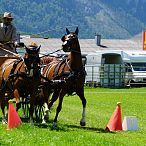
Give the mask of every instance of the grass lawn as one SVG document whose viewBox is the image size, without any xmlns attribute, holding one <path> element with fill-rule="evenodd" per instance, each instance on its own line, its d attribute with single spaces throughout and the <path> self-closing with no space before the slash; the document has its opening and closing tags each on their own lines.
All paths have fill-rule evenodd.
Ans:
<svg viewBox="0 0 146 146">
<path fill-rule="evenodd" d="M 59 115 L 58 120 L 58 126 L 56 130 L 53 130 L 52 126 L 52 122 L 55 115 L 56 105 L 57 107 L 57 101 L 53 106 L 50 113 L 49 123 L 44 125 L 36 123 L 32 127 L 26 120 L 22 119 L 22 125 L 17 128 L 11 130 L 7 130 L 7 125 L 0 124 L 0 146 L 66 146 L 96 146 L 94 145 L 101 146 L 146 146 L 146 87 L 141 88 L 119 89 L 97 88 L 89 88 L 85 87 L 85 96 L 87 100 L 86 115 L 86 126 L 82 128 L 79 124 L 81 116 L 82 111 L 82 107 L 80 99 L 76 95 L 72 96 L 65 96 L 62 109 Z M 121 102 L 122 119 L 126 116 L 131 116 L 136 115 L 138 122 L 138 131 L 130 131 L 112 132 L 110 133 L 105 131 L 106 126 L 110 118 L 116 107 L 116 102 Z M 19 112 L 21 118 L 21 109 Z M 0 118 L 2 114 L 0 111 Z"/>
</svg>

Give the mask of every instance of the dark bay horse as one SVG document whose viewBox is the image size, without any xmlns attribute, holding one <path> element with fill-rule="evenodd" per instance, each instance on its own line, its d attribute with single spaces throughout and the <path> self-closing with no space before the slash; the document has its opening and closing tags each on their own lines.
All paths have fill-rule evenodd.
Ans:
<svg viewBox="0 0 146 146">
<path fill-rule="evenodd" d="M 15 96 L 16 100 L 16 108 L 17 112 L 18 110 L 21 106 L 20 97 L 24 97 L 24 93 L 27 97 L 27 95 L 30 95 L 30 112 L 29 110 L 30 116 L 30 121 L 32 125 L 33 123 L 33 115 L 35 100 L 37 92 L 38 86 L 40 83 L 40 66 L 39 68 L 40 61 L 39 54 L 40 46 L 36 46 L 30 45 L 27 48 L 25 45 L 26 52 L 24 56 L 24 57 L 17 59 L 9 59 L 4 62 L 1 67 L 2 69 L 0 75 L 1 73 L 1 78 L 2 84 L 1 82 L 0 99 L 0 103 L 3 115 L 3 118 L 5 122 L 6 120 L 5 111 L 5 107 L 8 103 L 8 100 L 14 98 Z"/>
<path fill-rule="evenodd" d="M 80 47 L 78 39 L 78 26 L 75 31 L 76 32 L 70 32 L 66 27 L 66 30 L 67 34 L 62 37 L 63 45 L 62 43 L 62 48 L 64 52 L 70 52 L 67 58 L 62 59 L 61 61 L 59 60 L 52 61 L 52 62 L 47 65 L 44 69 L 43 74 L 44 77 L 48 78 L 48 80 L 51 80 L 55 82 L 55 83 L 45 88 L 44 93 L 46 97 L 50 95 L 52 90 L 53 94 L 52 97 L 50 100 L 48 104 L 48 109 L 50 109 L 54 102 L 59 98 L 59 102 L 58 106 L 56 110 L 56 115 L 54 119 L 54 127 L 56 127 L 58 115 L 61 110 L 62 106 L 63 99 L 65 95 L 65 94 L 72 95 L 74 91 L 78 96 L 79 96 L 82 102 L 83 107 L 82 116 L 80 123 L 81 126 L 85 126 L 86 122 L 85 118 L 86 112 L 85 114 L 86 104 L 86 100 L 84 96 L 84 85 L 85 77 L 86 73 L 82 63 L 82 59 Z"/>
</svg>

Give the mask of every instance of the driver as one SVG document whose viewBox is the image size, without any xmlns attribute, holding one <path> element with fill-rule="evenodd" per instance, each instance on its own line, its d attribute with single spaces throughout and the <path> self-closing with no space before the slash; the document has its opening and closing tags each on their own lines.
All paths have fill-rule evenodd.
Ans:
<svg viewBox="0 0 146 146">
<path fill-rule="evenodd" d="M 15 48 L 18 43 L 17 42 L 17 38 L 16 29 L 14 25 L 12 23 L 13 18 L 11 13 L 9 12 L 5 12 L 2 19 L 3 21 L 4 22 L 0 23 L 0 53 L 1 57 L 3 55 L 9 54 L 7 55 L 13 54 L 10 52 L 12 52 L 16 53 Z"/>
</svg>

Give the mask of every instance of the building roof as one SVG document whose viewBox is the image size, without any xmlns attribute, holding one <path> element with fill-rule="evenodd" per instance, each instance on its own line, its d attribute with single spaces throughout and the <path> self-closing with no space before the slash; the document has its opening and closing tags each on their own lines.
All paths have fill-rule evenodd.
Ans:
<svg viewBox="0 0 146 146">
<path fill-rule="evenodd" d="M 97 45 L 95 39 L 79 39 L 79 41 L 81 49 L 82 54 L 84 54 L 95 53 L 96 51 L 105 50 L 139 50 L 139 51 L 144 49 L 141 47 L 143 47 L 142 36 L 141 38 L 135 38 L 126 40 L 116 39 L 101 39 L 100 44 L 101 45 Z M 25 43 L 25 45 L 29 45 L 31 42 L 35 42 L 39 45 L 41 45 L 41 53 L 46 54 L 54 52 L 59 49 L 61 49 L 62 42 L 61 39 L 55 38 L 50 38 L 46 39 L 42 38 L 32 38 L 28 36 L 22 36 L 20 41 Z M 64 52 L 60 51 L 59 54 Z"/>
</svg>

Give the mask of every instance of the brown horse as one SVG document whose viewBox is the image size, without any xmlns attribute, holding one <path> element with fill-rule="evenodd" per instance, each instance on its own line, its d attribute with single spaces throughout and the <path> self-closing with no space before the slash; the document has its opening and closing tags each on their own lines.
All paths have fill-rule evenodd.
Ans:
<svg viewBox="0 0 146 146">
<path fill-rule="evenodd" d="M 9 59 L 4 62 L 1 67 L 2 68 L 1 76 L 2 83 L 1 84 L 0 99 L 0 103 L 3 115 L 3 118 L 5 122 L 6 120 L 5 111 L 5 107 L 8 103 L 8 100 L 14 98 L 15 96 L 16 100 L 16 108 L 17 112 L 18 110 L 21 106 L 20 97 L 24 97 L 25 96 L 30 95 L 30 112 L 29 110 L 30 116 L 30 121 L 32 125 L 33 123 L 33 115 L 35 100 L 38 87 L 38 86 L 40 83 L 40 69 L 39 65 L 40 63 L 39 54 L 40 46 L 33 46 L 31 45 L 28 47 L 25 46 L 26 52 L 23 58 L 17 59 Z"/>
<path fill-rule="evenodd" d="M 67 34 L 62 37 L 63 45 L 62 43 L 62 48 L 64 52 L 70 52 L 67 58 L 62 59 L 61 61 L 59 60 L 52 61 L 51 63 L 50 63 L 44 68 L 43 75 L 45 77 L 49 80 L 54 82 L 51 86 L 49 85 L 45 87 L 44 93 L 46 97 L 50 95 L 52 90 L 53 90 L 53 94 L 51 99 L 48 104 L 48 109 L 50 109 L 54 102 L 59 98 L 59 103 L 56 111 L 56 115 L 54 119 L 54 127 L 56 127 L 58 115 L 61 110 L 62 106 L 63 99 L 65 95 L 66 94 L 70 95 L 74 92 L 79 96 L 82 102 L 83 107 L 82 116 L 80 123 L 81 126 L 85 126 L 86 122 L 85 120 L 85 116 L 86 100 L 84 96 L 84 85 L 85 77 L 86 73 L 82 63 L 82 59 L 80 47 L 78 39 L 78 26 L 75 31 L 76 32 L 70 32 L 66 27 L 66 30 Z"/>
</svg>

